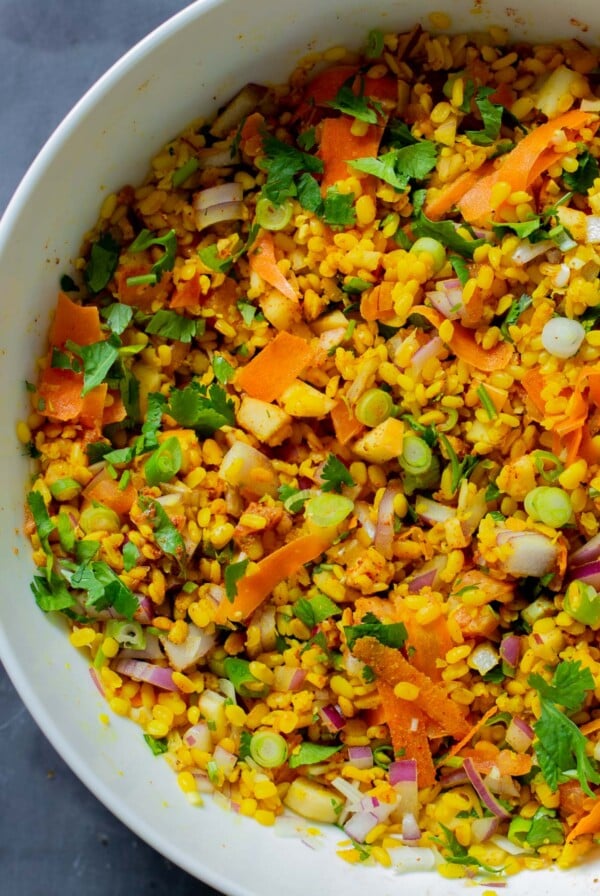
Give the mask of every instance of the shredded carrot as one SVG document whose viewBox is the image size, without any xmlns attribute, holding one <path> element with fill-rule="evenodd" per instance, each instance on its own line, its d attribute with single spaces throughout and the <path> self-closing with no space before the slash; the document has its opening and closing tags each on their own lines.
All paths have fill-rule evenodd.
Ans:
<svg viewBox="0 0 600 896">
<path fill-rule="evenodd" d="M 568 834 L 565 842 L 569 843 L 578 837 L 587 834 L 593 834 L 600 831 L 600 799 L 597 799 L 593 805 L 592 809 L 578 821 Z"/>
<path fill-rule="evenodd" d="M 466 221 L 473 224 L 482 224 L 488 222 L 492 214 L 491 205 L 491 195 L 493 186 L 500 181 L 508 183 L 512 191 L 526 191 L 533 181 L 553 164 L 560 150 L 551 148 L 554 136 L 558 130 L 578 131 L 596 118 L 595 113 L 572 110 L 536 128 L 523 137 L 514 149 L 502 157 L 500 164 L 493 172 L 473 186 L 458 202 L 458 207 Z"/>
<path fill-rule="evenodd" d="M 281 330 L 248 364 L 238 370 L 236 384 L 254 398 L 267 402 L 271 402 L 278 398 L 296 379 L 305 367 L 311 363 L 314 353 L 308 342 L 303 338 Z"/>
<path fill-rule="evenodd" d="M 530 369 L 523 374 L 521 381 L 529 399 L 535 407 L 542 415 L 545 414 L 545 402 L 541 395 L 542 390 L 546 384 L 545 378 L 538 367 Z"/>
<path fill-rule="evenodd" d="M 253 157 L 259 153 L 262 147 L 262 132 L 265 127 L 265 120 L 263 115 L 259 112 L 254 112 L 247 117 L 241 129 L 240 135 L 241 139 L 241 147 L 246 155 Z"/>
<path fill-rule="evenodd" d="M 49 340 L 52 346 L 63 347 L 68 340 L 78 345 L 90 345 L 100 341 L 104 338 L 100 325 L 99 311 L 96 306 L 82 306 L 71 301 L 65 293 L 60 292 L 53 322 L 50 332 Z"/>
<path fill-rule="evenodd" d="M 107 474 L 96 478 L 90 484 L 84 491 L 84 496 L 90 501 L 96 501 L 113 510 L 120 515 L 128 513 L 137 497 L 137 489 L 129 482 L 122 488 L 118 481 L 112 478 Z"/>
<path fill-rule="evenodd" d="M 442 186 L 435 197 L 426 201 L 424 208 L 425 215 L 431 220 L 438 221 L 455 207 L 459 201 L 484 175 L 483 168 L 476 171 L 468 171 L 464 172 L 457 178 L 448 184 Z"/>
<path fill-rule="evenodd" d="M 42 401 L 39 412 L 45 416 L 62 421 L 79 421 L 85 426 L 98 431 L 101 429 L 108 385 L 101 384 L 88 392 L 83 398 L 81 394 L 84 385 L 83 374 L 71 370 L 46 367 L 41 375 L 38 386 L 38 396 Z"/>
<path fill-rule="evenodd" d="M 254 243 L 249 255 L 250 268 L 265 281 L 291 300 L 297 301 L 299 297 L 296 289 L 286 278 L 281 271 L 276 262 L 274 241 L 272 235 L 267 231 L 262 230 Z"/>
<path fill-rule="evenodd" d="M 591 721 L 580 726 L 580 731 L 583 735 L 587 737 L 588 735 L 600 730 L 600 718 L 596 718 Z"/>
<path fill-rule="evenodd" d="M 176 308 L 194 307 L 199 305 L 201 292 L 200 285 L 200 278 L 197 272 L 189 280 L 180 280 L 177 285 L 170 302 L 170 308 Z"/>
<path fill-rule="evenodd" d="M 463 738 L 469 729 L 468 725 L 457 704 L 449 698 L 443 686 L 434 682 L 426 675 L 418 670 L 407 661 L 398 650 L 390 648 L 371 637 L 364 637 L 357 640 L 353 648 L 354 655 L 370 666 L 379 677 L 393 686 L 401 681 L 413 684 L 419 688 L 419 708 L 432 719 L 440 724 L 443 730 L 453 737 Z"/>
<path fill-rule="evenodd" d="M 588 384 L 589 390 L 588 395 L 590 400 L 596 407 L 600 408 L 600 373 L 590 373 L 588 376 Z"/>
<path fill-rule="evenodd" d="M 476 750 L 471 750 L 463 751 L 463 756 L 472 758 L 474 766 L 481 774 L 485 775 L 490 773 L 495 767 L 501 775 L 514 776 L 518 777 L 530 773 L 533 763 L 532 757 L 526 753 L 519 754 L 507 749 L 498 750 L 497 754 L 492 757 L 483 756 Z"/>
<path fill-rule="evenodd" d="M 473 332 L 455 321 L 452 321 L 453 334 L 448 345 L 457 357 L 479 370 L 487 372 L 504 369 L 509 363 L 513 354 L 513 346 L 507 342 L 502 342 L 489 349 L 485 349 L 477 343 Z M 413 306 L 412 312 L 423 316 L 435 327 L 439 329 L 444 320 L 443 316 L 435 309 L 423 305 Z"/>
<path fill-rule="evenodd" d="M 259 561 L 256 571 L 245 576 L 237 583 L 237 593 L 232 602 L 225 596 L 216 609 L 215 622 L 221 626 L 229 621 L 240 621 L 246 619 L 267 598 L 278 583 L 295 574 L 303 565 L 317 559 L 331 544 L 331 539 L 320 535 L 309 534 L 300 537 L 286 544 Z"/>
<path fill-rule="evenodd" d="M 147 309 L 155 301 L 163 302 L 169 297 L 171 290 L 172 272 L 168 271 L 163 272 L 159 282 L 155 284 L 130 285 L 127 281 L 131 278 L 150 274 L 150 265 L 142 263 L 132 263 L 120 266 L 115 275 L 118 297 L 121 302 L 128 305 Z"/>
<path fill-rule="evenodd" d="M 341 87 L 347 82 L 351 82 L 353 92 L 357 95 L 360 91 L 365 96 L 381 101 L 397 101 L 397 80 L 390 77 L 375 78 L 367 76 L 363 78 L 356 77 L 359 73 L 358 67 L 354 65 L 342 64 L 337 66 L 332 66 L 317 74 L 306 86 L 303 99 L 298 108 L 296 114 L 298 118 L 314 121 L 316 109 L 327 107 L 334 99 Z"/>
<path fill-rule="evenodd" d="M 344 400 L 339 400 L 334 406 L 330 414 L 336 437 L 340 444 L 344 445 L 359 434 L 363 429 L 363 425 L 358 421 Z"/>
<path fill-rule="evenodd" d="M 112 424 L 120 422 L 125 419 L 127 415 L 127 411 L 119 393 L 114 390 L 110 390 L 107 396 L 112 399 L 110 404 L 107 403 L 103 410 L 102 419 L 102 426 L 106 426 Z"/>
<path fill-rule="evenodd" d="M 364 291 L 361 297 L 360 309 L 361 317 L 368 321 L 389 319 L 394 316 L 394 309 L 392 296 L 394 285 L 391 281 L 383 281 L 370 289 Z"/>
<path fill-rule="evenodd" d="M 377 156 L 383 132 L 382 128 L 376 125 L 369 125 L 364 135 L 358 136 L 353 133 L 354 120 L 348 116 L 343 116 L 336 118 L 327 118 L 323 120 L 319 153 L 324 165 L 324 170 L 321 182 L 322 195 L 326 195 L 328 189 L 333 186 L 339 181 L 345 180 L 355 173 L 346 163 L 360 158 Z"/>
<path fill-rule="evenodd" d="M 378 680 L 377 685 L 381 700 L 383 718 L 388 726 L 395 754 L 407 759 L 415 759 L 417 766 L 417 780 L 419 788 L 431 786 L 435 783 L 435 769 L 423 718 L 423 714 L 416 703 L 404 700 L 395 695 L 392 685 L 383 680 Z"/>
<path fill-rule="evenodd" d="M 461 741 L 453 745 L 449 752 L 449 756 L 455 756 L 471 741 L 474 736 L 481 728 L 485 726 L 488 720 L 498 713 L 498 710 L 496 706 L 492 706 L 477 722 L 470 730 Z"/>
</svg>

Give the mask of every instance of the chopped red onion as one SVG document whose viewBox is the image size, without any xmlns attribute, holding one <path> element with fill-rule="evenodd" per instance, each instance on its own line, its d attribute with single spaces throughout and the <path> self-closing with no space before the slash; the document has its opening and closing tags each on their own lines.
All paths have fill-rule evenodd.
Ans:
<svg viewBox="0 0 600 896">
<path fill-rule="evenodd" d="M 282 692 L 290 691 L 291 692 L 296 692 L 301 689 L 306 677 L 306 671 L 302 669 L 286 666 L 279 666 L 274 668 L 273 673 L 273 686 L 275 691 Z"/>
<path fill-rule="evenodd" d="M 595 560 L 600 559 L 600 532 L 589 540 L 581 547 L 569 555 L 569 567 L 572 568 Z"/>
<path fill-rule="evenodd" d="M 394 788 L 399 798 L 399 807 L 403 812 L 407 812 L 417 815 L 419 806 L 418 793 L 417 765 L 416 760 L 410 759 L 392 762 L 389 768 L 389 777 L 390 783 Z"/>
<path fill-rule="evenodd" d="M 489 773 L 483 780 L 484 784 L 491 792 L 500 796 L 511 797 L 518 797 L 520 791 L 518 786 L 511 776 L 501 774 L 498 768 L 494 766 Z"/>
<path fill-rule="evenodd" d="M 409 593 L 417 593 L 426 587 L 432 587 L 438 573 L 436 569 L 432 567 L 426 571 L 415 575 L 408 583 L 408 589 Z"/>
<path fill-rule="evenodd" d="M 255 111 L 268 92 L 265 86 L 253 83 L 248 83 L 232 98 L 220 112 L 212 123 L 210 130 L 211 134 L 216 137 L 226 137 L 251 113 Z"/>
<path fill-rule="evenodd" d="M 401 828 L 403 841 L 408 842 L 415 842 L 419 840 L 421 836 L 421 832 L 416 818 L 414 814 L 410 812 L 405 812 L 402 819 L 402 826 Z"/>
<path fill-rule="evenodd" d="M 183 740 L 186 745 L 191 748 L 196 748 L 207 752 L 212 751 L 212 737 L 208 725 L 204 722 L 199 722 L 188 729 L 183 735 Z"/>
<path fill-rule="evenodd" d="M 380 801 L 375 797 L 364 797 L 359 804 L 359 811 L 369 811 L 376 815 L 380 823 L 386 820 L 398 805 L 398 800 L 387 802 Z"/>
<path fill-rule="evenodd" d="M 225 749 L 219 744 L 215 748 L 213 754 L 213 759 L 218 768 L 224 773 L 225 777 L 229 777 L 237 761 L 237 756 Z"/>
<path fill-rule="evenodd" d="M 499 825 L 499 819 L 493 815 L 492 817 L 476 818 L 471 825 L 471 830 L 473 839 L 476 843 L 480 843 L 484 842 L 495 833 Z"/>
<path fill-rule="evenodd" d="M 233 220 L 240 220 L 244 215 L 243 192 L 242 186 L 236 182 L 229 182 L 214 187 L 208 188 L 196 194 L 193 201 L 196 227 L 199 231 L 216 223 Z"/>
<path fill-rule="evenodd" d="M 151 633 L 146 635 L 146 647 L 142 649 L 123 648 L 119 653 L 120 658 L 152 660 L 162 659 L 164 655 L 157 636 Z"/>
<path fill-rule="evenodd" d="M 377 817 L 374 813 L 366 811 L 367 812 L 358 812 L 352 815 L 350 819 L 344 824 L 344 830 L 347 835 L 357 842 L 362 843 L 368 835 L 379 822 Z"/>
<path fill-rule="evenodd" d="M 502 640 L 499 647 L 500 656 L 505 663 L 514 668 L 518 665 L 521 653 L 521 637 L 517 635 L 507 635 Z"/>
<path fill-rule="evenodd" d="M 516 264 L 522 266 L 544 254 L 555 245 L 551 240 L 545 240 L 535 243 L 531 243 L 524 238 L 513 253 L 511 259 Z"/>
<path fill-rule="evenodd" d="M 466 758 L 463 763 L 463 767 L 470 782 L 481 800 L 484 804 L 493 814 L 499 818 L 506 818 L 510 817 L 510 813 L 501 806 L 486 786 L 474 765 L 472 759 Z"/>
<path fill-rule="evenodd" d="M 164 690 L 173 691 L 178 690 L 172 679 L 172 670 L 161 666 L 156 666 L 144 661 L 132 659 L 122 659 L 115 663 L 114 668 L 117 673 L 125 675 L 137 681 L 145 682 Z"/>
<path fill-rule="evenodd" d="M 214 791 L 214 787 L 205 773 L 198 769 L 194 769 L 191 773 L 195 779 L 198 791 L 202 793 L 211 793 Z"/>
<path fill-rule="evenodd" d="M 600 560 L 596 560 L 579 566 L 571 570 L 572 577 L 594 587 L 595 589 L 600 589 Z"/>
<path fill-rule="evenodd" d="M 458 319 L 464 309 L 462 290 L 459 283 L 459 287 L 444 289 L 442 283 L 438 283 L 435 290 L 426 292 L 426 297 L 434 308 L 442 314 L 446 319 L 453 320 Z M 438 288 L 442 285 L 442 289 Z"/>
<path fill-rule="evenodd" d="M 171 664 L 177 671 L 182 671 L 197 663 L 199 659 L 206 655 L 216 642 L 216 634 L 205 632 L 193 623 L 188 623 L 188 634 L 185 641 L 181 644 L 176 644 L 168 639 L 167 635 L 161 636 L 160 640 Z"/>
<path fill-rule="evenodd" d="M 486 643 L 482 643 L 473 650 L 469 659 L 469 664 L 473 666 L 481 675 L 485 675 L 499 664 L 499 655 L 496 649 L 492 644 Z"/>
<path fill-rule="evenodd" d="M 100 680 L 97 670 L 90 666 L 89 670 L 90 676 L 100 694 L 104 697 L 105 693 L 104 688 Z"/>
<path fill-rule="evenodd" d="M 534 731 L 526 722 L 518 717 L 513 717 L 507 728 L 505 738 L 507 743 L 515 752 L 524 753 L 529 749 L 534 739 Z"/>
<path fill-rule="evenodd" d="M 426 522 L 432 525 L 439 523 L 444 523 L 456 516 L 456 509 L 440 503 L 423 496 L 418 496 L 415 505 L 415 510 L 418 516 Z"/>
<path fill-rule="evenodd" d="M 460 786 L 468 782 L 468 778 L 463 768 L 461 767 L 450 771 L 441 775 L 439 782 L 443 789 L 447 789 L 453 787 Z"/>
<path fill-rule="evenodd" d="M 147 595 L 137 595 L 139 602 L 138 607 L 134 614 L 134 620 L 142 624 L 151 624 L 154 617 L 154 603 Z"/>
<path fill-rule="evenodd" d="M 540 578 L 551 572 L 555 566 L 558 554 L 558 548 L 550 538 L 537 531 L 515 531 L 504 528 L 498 531 L 496 539 L 498 545 L 509 543 L 513 549 L 504 562 L 504 571 L 510 575 L 517 577 L 529 576 Z"/>
<path fill-rule="evenodd" d="M 346 723 L 345 719 L 338 707 L 330 704 L 319 709 L 319 716 L 329 730 L 336 733 L 343 729 Z"/>
<path fill-rule="evenodd" d="M 352 746 L 348 748 L 348 758 L 350 763 L 355 767 L 359 769 L 368 769 L 373 767 L 373 754 L 370 746 Z"/>
<path fill-rule="evenodd" d="M 239 154 L 235 149 L 233 144 L 234 140 L 218 141 L 208 147 L 197 150 L 195 156 L 198 161 L 200 169 L 229 167 L 238 164 L 240 160 Z"/>
<path fill-rule="evenodd" d="M 586 217 L 586 243 L 600 243 L 600 216 L 590 215 Z"/>
<path fill-rule="evenodd" d="M 371 519 L 370 508 L 365 502 L 357 501 L 354 506 L 354 514 L 360 523 L 363 529 L 371 540 L 374 541 L 376 533 L 376 526 Z"/>
<path fill-rule="evenodd" d="M 444 343 L 438 336 L 434 336 L 426 343 L 417 350 L 412 357 L 410 363 L 411 370 L 416 373 L 420 371 L 426 362 L 431 358 L 440 356 L 445 349 Z"/>
<path fill-rule="evenodd" d="M 394 500 L 397 495 L 403 493 L 403 488 L 402 484 L 398 479 L 390 482 L 385 490 L 378 507 L 377 521 L 375 533 L 374 544 L 377 551 L 386 559 L 391 559 L 393 552 L 394 524 Z"/>
</svg>

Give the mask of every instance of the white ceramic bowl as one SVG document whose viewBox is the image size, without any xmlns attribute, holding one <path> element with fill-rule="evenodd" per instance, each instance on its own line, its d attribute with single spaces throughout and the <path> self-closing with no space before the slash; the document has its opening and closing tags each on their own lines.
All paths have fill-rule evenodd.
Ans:
<svg viewBox="0 0 600 896">
<path fill-rule="evenodd" d="M 15 423 L 28 412 L 23 382 L 34 377 L 34 360 L 42 351 L 59 278 L 78 249 L 82 233 L 94 222 L 103 196 L 124 183 L 142 180 L 150 157 L 193 118 L 211 111 L 248 81 L 283 81 L 306 50 L 342 44 L 360 46 L 369 28 L 405 29 L 418 20 L 427 27 L 430 13 L 443 9 L 452 16 L 451 30 L 481 30 L 491 23 L 505 24 L 516 38 L 574 37 L 597 43 L 600 39 L 600 10 L 589 0 L 572 0 L 568 7 L 542 0 L 516 0 L 511 8 L 496 0 L 380 0 L 375 3 L 351 0 L 199 0 L 153 33 L 115 65 L 72 111 L 35 160 L 0 224 L 0 379 L 3 385 L 3 412 L 0 418 L 0 570 L 0 655 L 22 699 L 57 751 L 97 797 L 136 833 L 179 866 L 227 894 L 271 896 L 335 892 L 357 896 L 367 888 L 379 896 L 390 896 L 400 888 L 408 896 L 447 896 L 464 891 L 465 882 L 450 882 L 429 873 L 400 877 L 388 870 L 347 865 L 335 856 L 338 831 L 324 833 L 322 849 L 310 849 L 300 837 L 285 837 L 215 806 L 195 810 L 186 803 L 167 764 L 152 757 L 134 725 L 117 717 L 104 727 L 98 717 L 106 708 L 87 674 L 86 661 L 69 646 L 63 626 L 37 610 L 28 586 L 33 572 L 28 543 L 22 534 L 22 512 L 28 469 L 15 438 Z M 521 875 L 508 881 L 509 896 L 558 896 L 565 888 L 582 896 L 597 893 L 600 864 L 590 863 L 576 870 Z"/>
</svg>

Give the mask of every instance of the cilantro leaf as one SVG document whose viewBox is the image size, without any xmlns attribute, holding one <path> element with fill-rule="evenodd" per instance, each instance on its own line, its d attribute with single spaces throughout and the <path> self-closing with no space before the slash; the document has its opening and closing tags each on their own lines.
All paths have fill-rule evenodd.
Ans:
<svg viewBox="0 0 600 896">
<path fill-rule="evenodd" d="M 361 158 L 347 163 L 352 167 L 362 172 L 374 175 L 392 186 L 399 191 L 406 190 L 411 179 L 422 181 L 435 166 L 437 159 L 437 147 L 432 141 L 424 140 L 401 148 L 392 150 L 376 158 Z"/>
<path fill-rule="evenodd" d="M 373 59 L 379 58 L 383 52 L 384 48 L 384 33 L 379 29 L 371 29 L 367 36 L 367 41 L 364 53 L 366 58 Z"/>
<path fill-rule="evenodd" d="M 321 473 L 321 477 L 322 481 L 321 486 L 322 491 L 326 492 L 333 491 L 340 492 L 342 485 L 354 486 L 355 482 L 345 465 L 335 455 L 330 453 L 327 458 L 323 466 Z"/>
<path fill-rule="evenodd" d="M 467 130 L 465 133 L 472 143 L 483 146 L 490 145 L 498 138 L 502 122 L 502 118 L 504 110 L 502 105 L 494 104 L 490 102 L 489 97 L 495 90 L 485 87 L 481 87 L 477 92 L 475 103 L 480 113 L 483 124 L 483 129 L 479 131 Z"/>
<path fill-rule="evenodd" d="M 535 234 L 540 230 L 541 220 L 539 216 L 537 216 L 522 222 L 504 222 L 493 226 L 493 230 L 499 237 L 507 233 L 514 233 L 522 239 L 525 239 Z M 543 238 L 547 238 L 547 234 L 543 233 Z"/>
<path fill-rule="evenodd" d="M 363 637 L 373 637 L 384 645 L 398 649 L 403 646 L 408 635 L 405 625 L 401 622 L 397 623 L 383 623 L 372 613 L 366 613 L 359 624 L 344 627 L 345 634 L 348 647 L 351 651 L 357 640 Z"/>
<path fill-rule="evenodd" d="M 226 384 L 232 380 L 235 374 L 235 369 L 226 359 L 223 355 L 218 354 L 214 354 L 212 360 L 212 365 L 215 376 L 218 382 L 222 384 Z"/>
<path fill-rule="evenodd" d="M 121 335 L 130 323 L 133 316 L 133 310 L 130 306 L 115 302 L 101 309 L 101 315 L 106 322 L 111 331 L 117 335 Z"/>
<path fill-rule="evenodd" d="M 476 248 L 484 243 L 483 239 L 467 240 L 459 234 L 455 224 L 450 221 L 443 221 L 435 222 L 428 219 L 421 209 L 416 213 L 412 229 L 415 237 L 430 237 L 437 240 L 453 252 L 463 257 L 472 258 Z"/>
<path fill-rule="evenodd" d="M 596 178 L 600 177 L 600 169 L 597 161 L 582 144 L 578 147 L 584 150 L 577 156 L 578 166 L 575 172 L 563 172 L 561 176 L 566 186 L 573 192 L 583 194 L 587 193 Z"/>
<path fill-rule="evenodd" d="M 174 265 L 177 249 L 177 238 L 174 230 L 172 229 L 162 236 L 154 236 L 148 229 L 143 229 L 129 246 L 128 251 L 132 253 L 136 253 L 147 250 L 153 246 L 161 246 L 164 250 L 163 254 L 152 266 L 151 270 L 158 281 L 163 273 L 172 269 Z"/>
<path fill-rule="evenodd" d="M 136 545 L 132 542 L 128 541 L 123 547 L 122 551 L 124 570 L 127 572 L 134 568 L 137 564 L 138 559 L 140 555 L 140 552 Z"/>
<path fill-rule="evenodd" d="M 145 496 L 140 496 L 137 501 L 153 529 L 155 541 L 164 553 L 173 556 L 182 564 L 186 552 L 184 539 L 160 503 Z"/>
<path fill-rule="evenodd" d="M 317 594 L 310 598 L 299 598 L 293 605 L 293 609 L 294 615 L 304 623 L 310 630 L 321 622 L 333 616 L 341 615 L 342 610 L 338 605 L 324 594 Z"/>
<path fill-rule="evenodd" d="M 108 339 L 88 345 L 80 346 L 68 340 L 65 347 L 80 357 L 83 363 L 84 384 L 81 395 L 84 396 L 97 386 L 104 382 L 111 368 L 119 356 L 119 350 L 121 346 L 121 342 L 118 336 L 111 334 Z"/>
<path fill-rule="evenodd" d="M 87 592 L 86 606 L 99 611 L 111 607 L 119 614 L 131 620 L 139 605 L 138 600 L 131 590 L 126 586 L 108 564 L 103 561 L 84 562 L 74 569 L 71 576 L 70 583 L 73 588 Z"/>
<path fill-rule="evenodd" d="M 400 148 L 418 143 L 419 141 L 412 133 L 408 125 L 403 121 L 399 119 L 391 119 L 388 123 L 385 131 L 383 141 L 384 145 L 389 145 L 395 148 Z"/>
<path fill-rule="evenodd" d="M 226 273 L 231 267 L 234 261 L 233 256 L 228 256 L 224 258 L 220 255 L 216 242 L 215 243 L 202 247 L 198 251 L 198 255 L 205 266 L 211 270 L 220 273 Z"/>
<path fill-rule="evenodd" d="M 470 273 L 466 260 L 459 255 L 450 255 L 449 260 L 457 278 L 462 286 L 464 287 L 470 278 Z"/>
<path fill-rule="evenodd" d="M 143 736 L 146 743 L 154 755 L 160 755 L 168 751 L 168 742 L 166 737 L 158 739 L 148 734 L 144 734 Z"/>
<path fill-rule="evenodd" d="M 468 478 L 475 467 L 479 463 L 480 458 L 474 455 L 466 455 L 461 462 L 445 434 L 439 432 L 438 437 L 443 444 L 450 462 L 451 476 L 451 481 L 450 485 L 451 493 L 455 493 L 461 481 Z"/>
<path fill-rule="evenodd" d="M 235 425 L 234 403 L 227 395 L 226 391 L 217 383 L 212 383 L 208 388 L 195 380 L 182 389 L 172 389 L 169 395 L 167 411 L 180 425 L 198 430 L 204 433 L 211 433 L 225 425 Z"/>
<path fill-rule="evenodd" d="M 438 837 L 432 838 L 442 849 L 445 860 L 449 863 L 481 868 L 485 873 L 496 874 L 502 869 L 495 869 L 488 865 L 481 862 L 475 857 L 470 855 L 468 849 L 459 842 L 454 832 L 440 822 L 439 825 L 442 830 L 444 835 L 444 839 Z"/>
<path fill-rule="evenodd" d="M 576 725 L 552 702 L 542 699 L 542 711 L 540 717 L 533 727 L 537 739 L 534 743 L 534 748 L 543 776 L 551 790 L 556 791 L 559 783 L 570 779 L 575 773 L 583 790 L 591 797 L 595 796 L 589 784 L 600 784 L 600 776 L 587 754 L 587 740 Z"/>
<path fill-rule="evenodd" d="M 381 110 L 381 104 L 364 95 L 364 79 L 361 79 L 360 90 L 358 94 L 353 91 L 350 83 L 346 82 L 341 86 L 333 100 L 329 101 L 328 105 L 336 110 L 353 117 L 358 120 L 371 124 L 376 124 L 378 120 L 378 114 Z"/>
<path fill-rule="evenodd" d="M 522 294 L 518 299 L 513 302 L 508 310 L 500 327 L 501 334 L 506 341 L 513 342 L 512 337 L 510 335 L 510 327 L 516 325 L 521 315 L 532 303 L 532 297 L 526 294 Z"/>
<path fill-rule="evenodd" d="M 595 685 L 591 671 L 587 668 L 582 668 L 579 661 L 562 661 L 555 669 L 550 684 L 540 675 L 536 673 L 529 675 L 528 683 L 537 690 L 542 699 L 551 701 L 562 706 L 566 709 L 575 712 L 582 708 L 587 692 L 594 689 Z"/>
<path fill-rule="evenodd" d="M 550 814 L 548 810 L 541 808 L 534 815 L 530 826 L 524 837 L 524 842 L 532 848 L 537 849 L 542 846 L 550 844 L 560 844 L 564 843 L 565 838 L 562 824 L 559 819 Z"/>
<path fill-rule="evenodd" d="M 225 568 L 224 575 L 224 580 L 227 599 L 232 602 L 235 598 L 237 594 L 237 584 L 245 574 L 249 563 L 249 559 L 244 559 L 235 563 L 231 563 Z"/>
<path fill-rule="evenodd" d="M 55 525 L 52 521 L 48 513 L 43 497 L 39 491 L 30 491 L 27 496 L 27 502 L 35 524 L 37 533 L 45 553 L 49 553 L 50 549 L 48 543 L 49 535 L 55 530 Z"/>
<path fill-rule="evenodd" d="M 353 225 L 356 219 L 356 215 L 353 204 L 355 198 L 353 193 L 344 194 L 338 191 L 337 187 L 329 187 L 324 200 L 321 216 L 324 222 L 333 228 L 344 227 Z"/>
<path fill-rule="evenodd" d="M 73 596 L 70 592 L 64 579 L 53 571 L 49 576 L 35 576 L 31 584 L 31 588 L 35 598 L 37 606 L 44 612 L 61 611 L 65 610 L 73 606 L 76 602 Z"/>
<path fill-rule="evenodd" d="M 287 198 L 295 196 L 297 192 L 295 181 L 296 177 L 306 172 L 313 173 L 319 173 L 323 171 L 323 164 L 322 160 L 282 141 L 270 134 L 264 134 L 262 142 L 262 147 L 265 155 L 262 164 L 267 173 L 267 180 L 261 192 L 275 205 L 279 205 Z"/>
<path fill-rule="evenodd" d="M 157 335 L 167 339 L 178 341 L 184 343 L 190 343 L 193 337 L 196 335 L 199 321 L 187 317 L 177 312 L 165 309 L 161 309 L 154 314 L 146 327 L 146 332 L 152 335 Z"/>
<path fill-rule="evenodd" d="M 108 285 L 117 267 L 120 253 L 119 245 L 109 233 L 103 233 L 91 248 L 89 258 L 84 271 L 84 278 L 91 293 L 97 294 Z"/>
<path fill-rule="evenodd" d="M 317 764 L 326 761 L 342 749 L 342 745 L 334 746 L 328 746 L 314 743 L 307 741 L 303 741 L 291 754 L 289 758 L 289 764 L 290 768 L 296 768 L 300 766 Z"/>
</svg>

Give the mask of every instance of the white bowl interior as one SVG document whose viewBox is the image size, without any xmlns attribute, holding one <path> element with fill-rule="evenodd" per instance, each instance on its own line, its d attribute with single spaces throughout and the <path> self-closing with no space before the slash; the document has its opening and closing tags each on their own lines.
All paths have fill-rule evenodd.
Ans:
<svg viewBox="0 0 600 896">
<path fill-rule="evenodd" d="M 427 28 L 429 15 L 443 7 L 451 16 L 451 30 L 484 30 L 488 24 L 505 24 L 517 38 L 575 37 L 594 43 L 600 36 L 600 16 L 586 0 L 573 0 L 568 9 L 544 0 L 530 0 L 508 10 L 500 1 L 380 0 L 375 6 L 356 0 L 306 0 L 301 4 L 285 0 L 201 0 L 179 14 L 130 52 L 81 100 L 36 159 L 0 224 L 0 376 L 4 391 L 0 431 L 0 516 L 3 536 L 0 546 L 0 655 L 21 697 L 56 749 L 96 796 L 139 835 L 182 868 L 229 894 L 273 896 L 337 891 L 357 896 L 368 886 L 380 896 L 390 896 L 398 890 L 421 896 L 461 893 L 466 884 L 417 873 L 400 878 L 391 871 L 347 865 L 334 855 L 341 835 L 335 830 L 307 844 L 305 837 L 283 837 L 209 803 L 202 809 L 190 808 L 165 763 L 152 757 L 135 725 L 113 716 L 107 728 L 98 719 L 106 707 L 87 674 L 87 662 L 68 645 L 63 625 L 37 611 L 28 585 L 33 572 L 29 547 L 20 529 L 29 467 L 15 439 L 15 423 L 28 413 L 24 381 L 35 377 L 35 357 L 41 353 L 60 278 L 78 249 L 81 235 L 93 224 L 104 195 L 123 184 L 142 180 L 151 156 L 192 119 L 217 107 L 247 81 L 283 81 L 297 60 L 309 50 L 336 45 L 360 46 L 371 27 L 400 31 L 418 20 Z M 510 896 L 558 896 L 565 885 L 582 896 L 597 893 L 598 863 L 575 870 L 521 875 L 508 881 Z"/>
</svg>

